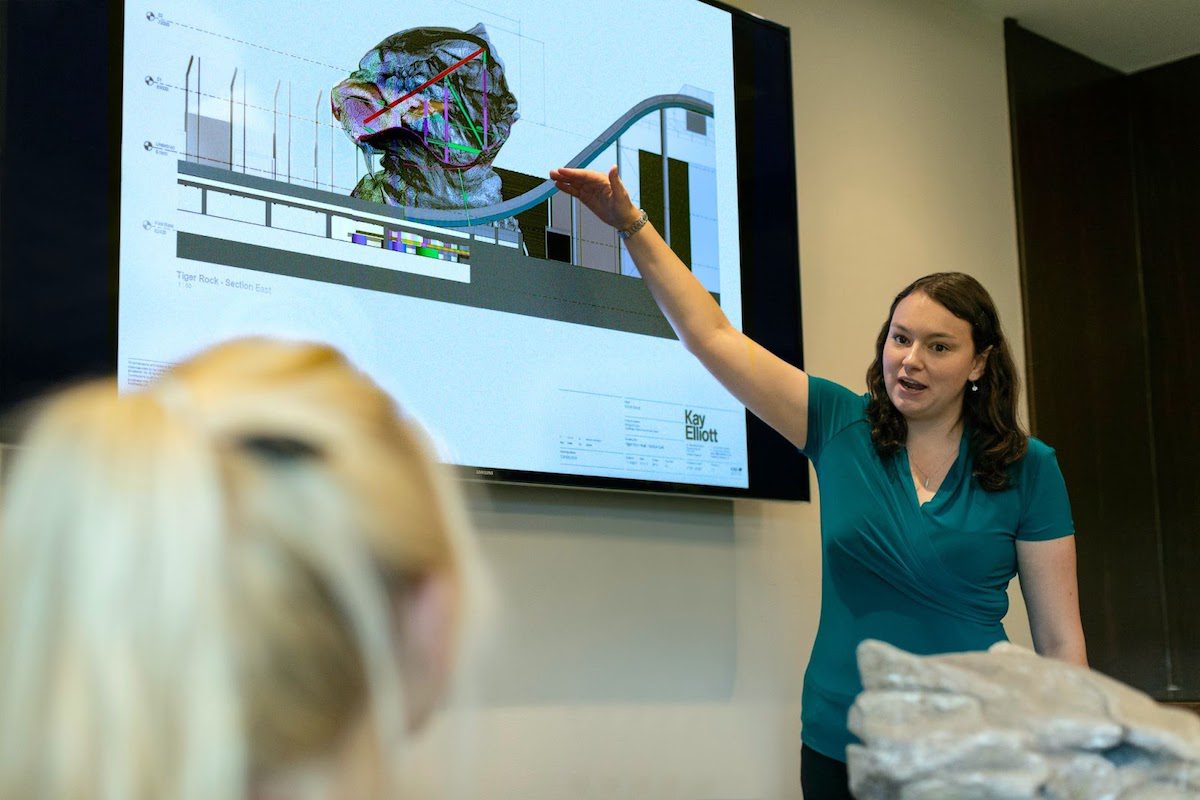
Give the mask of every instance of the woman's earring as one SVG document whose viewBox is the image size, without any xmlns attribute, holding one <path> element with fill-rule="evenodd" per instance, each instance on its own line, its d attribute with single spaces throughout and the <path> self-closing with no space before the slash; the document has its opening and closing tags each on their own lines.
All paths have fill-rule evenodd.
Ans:
<svg viewBox="0 0 1200 800">
<path fill-rule="evenodd" d="M 974 381 L 972 381 L 971 384 L 972 389 L 971 387 L 972 392 L 977 392 L 979 387 L 978 388 L 978 384 Z"/>
</svg>

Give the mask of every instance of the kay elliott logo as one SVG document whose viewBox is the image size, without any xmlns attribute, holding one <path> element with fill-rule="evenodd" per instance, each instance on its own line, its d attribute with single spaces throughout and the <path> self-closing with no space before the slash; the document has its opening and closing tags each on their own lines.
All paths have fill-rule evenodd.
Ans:
<svg viewBox="0 0 1200 800">
<path fill-rule="evenodd" d="M 707 442 L 718 443 L 718 431 L 714 428 L 705 428 L 706 415 L 685 409 L 684 415 L 685 427 L 685 439 L 689 441 Z"/>
</svg>

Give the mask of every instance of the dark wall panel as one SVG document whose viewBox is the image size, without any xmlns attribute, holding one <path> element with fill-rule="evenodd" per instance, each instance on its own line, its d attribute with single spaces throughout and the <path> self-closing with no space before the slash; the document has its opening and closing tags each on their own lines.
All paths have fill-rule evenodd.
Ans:
<svg viewBox="0 0 1200 800">
<path fill-rule="evenodd" d="M 120 102 L 119 72 L 107 69 L 110 39 L 121 39 L 119 5 L 85 0 L 1 2 L 0 47 L 5 67 L 0 79 L 4 88 L 0 113 L 0 142 L 4 149 L 0 179 L 6 193 L 0 218 L 0 263 L 5 281 L 0 290 L 0 408 L 7 408 L 52 389 L 65 379 L 112 373 L 115 348 L 116 263 L 117 137 L 79 120 L 104 119 Z M 0 441 L 11 441 L 8 419 L 0 419 Z M 46 42 L 72 42 L 69 55 Z M 54 100 L 55 91 L 65 91 L 70 101 Z"/>
<path fill-rule="evenodd" d="M 1200 309 L 1200 56 L 1136 74 L 1131 80 L 1139 225 L 1146 300 L 1153 417 L 1167 607 L 1167 623 L 1175 697 L 1200 700 L 1200 520 Z"/>
<path fill-rule="evenodd" d="M 692 269 L 690 192 L 689 163 L 668 157 L 668 180 L 670 208 L 671 246 L 684 264 Z"/>
<path fill-rule="evenodd" d="M 1081 608 L 1091 664 L 1100 670 L 1161 697 L 1168 684 L 1163 588 L 1148 388 L 1147 340 L 1139 268 L 1128 109 L 1125 76 L 1010 23 L 1005 29 L 1031 416 L 1034 433 L 1057 449 L 1070 492 L 1077 531 Z"/>
<path fill-rule="evenodd" d="M 547 258 L 546 249 L 546 230 L 549 218 L 548 203 L 542 202 L 516 215 L 523 237 L 523 241 L 530 257 Z M 541 185 L 546 178 L 495 167 L 495 171 L 501 177 L 501 195 L 503 200 L 509 200 Z M 569 263 L 569 248 L 567 259 Z"/>
</svg>

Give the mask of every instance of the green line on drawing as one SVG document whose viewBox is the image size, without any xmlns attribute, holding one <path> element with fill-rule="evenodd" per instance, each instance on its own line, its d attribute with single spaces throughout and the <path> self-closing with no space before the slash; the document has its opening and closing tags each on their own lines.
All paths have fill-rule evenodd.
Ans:
<svg viewBox="0 0 1200 800">
<path fill-rule="evenodd" d="M 440 141 L 431 138 L 429 140 L 429 144 L 438 146 L 449 147 L 450 149 L 467 152 L 473 154 L 478 154 L 482 151 L 476 148 L 451 142 Z"/>
<path fill-rule="evenodd" d="M 470 216 L 469 201 L 465 186 L 465 182 L 461 171 L 459 171 L 459 178 L 463 196 L 463 210 L 467 217 L 468 223 L 470 222 Z"/>
<path fill-rule="evenodd" d="M 462 99 L 448 79 L 446 83 L 464 115 L 468 124 L 481 148 L 483 147 L 483 142 L 481 134 L 471 117 L 470 113 Z"/>
</svg>

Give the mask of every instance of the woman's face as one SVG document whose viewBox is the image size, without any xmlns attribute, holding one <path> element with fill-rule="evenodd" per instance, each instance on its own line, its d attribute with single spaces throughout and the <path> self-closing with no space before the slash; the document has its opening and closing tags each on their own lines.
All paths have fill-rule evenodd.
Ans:
<svg viewBox="0 0 1200 800">
<path fill-rule="evenodd" d="M 885 389 L 893 405 L 910 421 L 930 421 L 961 413 L 962 394 L 968 381 L 976 380 L 983 375 L 986 357 L 975 353 L 970 324 L 922 292 L 916 290 L 898 304 L 892 317 L 882 356 Z"/>
</svg>

